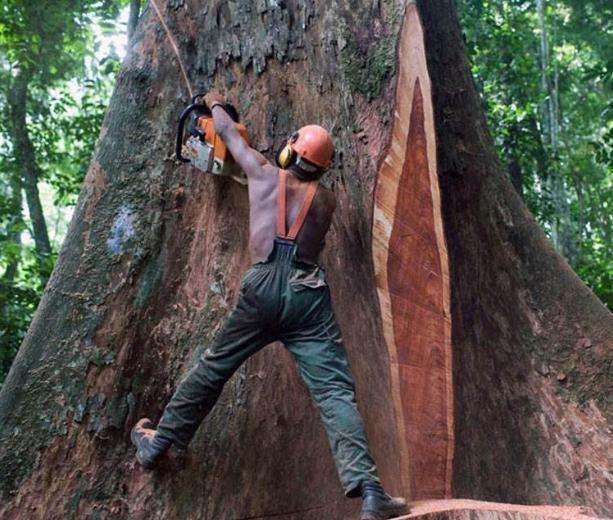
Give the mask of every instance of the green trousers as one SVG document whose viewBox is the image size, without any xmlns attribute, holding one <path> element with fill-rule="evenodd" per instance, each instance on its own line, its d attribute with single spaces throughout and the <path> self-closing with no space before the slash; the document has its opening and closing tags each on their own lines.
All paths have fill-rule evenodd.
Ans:
<svg viewBox="0 0 613 520">
<path fill-rule="evenodd" d="M 295 244 L 277 239 L 268 261 L 254 264 L 243 277 L 238 302 L 214 341 L 180 383 L 164 412 L 157 429 L 159 435 L 182 448 L 187 446 L 201 422 L 215 404 L 225 383 L 247 358 L 273 341 L 280 340 L 292 354 L 300 373 L 320 411 L 340 478 L 347 496 L 359 496 L 361 482 L 367 480 L 379 482 L 375 464 L 370 454 L 362 420 L 356 405 L 354 382 L 331 303 L 330 294 L 322 268 L 295 260 Z"/>
</svg>

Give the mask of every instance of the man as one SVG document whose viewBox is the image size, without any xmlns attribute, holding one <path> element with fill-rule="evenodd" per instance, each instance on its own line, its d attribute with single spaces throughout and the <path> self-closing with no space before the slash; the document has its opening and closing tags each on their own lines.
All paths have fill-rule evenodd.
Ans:
<svg viewBox="0 0 613 520">
<path fill-rule="evenodd" d="M 156 431 L 148 419 L 141 419 L 132 431 L 132 440 L 137 448 L 136 458 L 145 468 L 151 468 L 171 445 L 185 449 L 202 421 L 215 404 L 226 381 L 247 358 L 271 342 L 279 339 L 293 355 L 301 375 L 320 411 L 331 446 L 338 472 L 347 497 L 363 496 L 361 520 L 388 519 L 406 512 L 406 501 L 390 497 L 382 488 L 374 462 L 369 452 L 362 421 L 356 405 L 353 379 L 331 304 L 330 293 L 318 261 L 335 207 L 334 194 L 317 183 L 331 163 L 334 151 L 332 141 L 326 130 L 316 125 L 305 126 L 292 135 L 277 157 L 279 168 L 272 165 L 243 139 L 225 110 L 223 96 L 209 92 L 204 100 L 212 111 L 215 130 L 247 176 L 250 208 L 250 252 L 254 263 L 242 279 L 239 300 L 214 342 L 181 382 L 165 410 Z"/>
</svg>

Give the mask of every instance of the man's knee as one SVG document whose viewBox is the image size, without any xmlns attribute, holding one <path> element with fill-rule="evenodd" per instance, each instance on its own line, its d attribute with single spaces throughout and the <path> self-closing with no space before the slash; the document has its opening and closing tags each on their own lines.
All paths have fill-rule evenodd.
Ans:
<svg viewBox="0 0 613 520">
<path fill-rule="evenodd" d="M 203 374 L 210 382 L 216 386 L 223 386 L 232 376 L 240 366 L 243 360 L 240 356 L 226 354 L 222 351 L 215 349 L 207 349 L 200 357 L 198 365 L 199 373 Z"/>
<path fill-rule="evenodd" d="M 350 404 L 355 403 L 355 388 L 352 381 L 348 380 L 344 381 L 339 381 L 332 384 L 316 384 L 311 386 L 311 395 L 316 402 L 322 405 L 328 404 L 333 406 L 335 402 L 337 406 L 341 406 L 344 404 Z"/>
<path fill-rule="evenodd" d="M 203 355 L 200 358 L 197 364 L 192 367 L 180 384 L 180 389 L 190 392 L 207 393 L 219 393 L 229 378 L 226 371 L 218 365 L 212 362 Z"/>
</svg>

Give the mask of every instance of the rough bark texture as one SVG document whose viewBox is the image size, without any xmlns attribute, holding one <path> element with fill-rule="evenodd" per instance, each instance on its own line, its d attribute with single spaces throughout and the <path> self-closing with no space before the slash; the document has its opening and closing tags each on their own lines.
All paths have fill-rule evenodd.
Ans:
<svg viewBox="0 0 613 520">
<path fill-rule="evenodd" d="M 145 414 L 157 419 L 180 377 L 209 342 L 234 301 L 240 274 L 247 265 L 247 191 L 234 181 L 205 177 L 170 160 L 177 118 L 188 99 L 176 59 L 153 9 L 145 8 L 111 102 L 96 157 L 90 169 L 65 244 L 32 326 L 4 387 L 0 403 L 2 487 L 5 496 L 19 494 L 3 506 L 8 517 L 28 511 L 34 516 L 112 514 L 127 517 L 255 518 L 276 515 L 289 518 L 340 518 L 360 506 L 343 498 L 321 424 L 288 354 L 278 344 L 251 359 L 228 384 L 219 404 L 194 441 L 186 471 L 175 475 L 142 473 L 134 467 L 128 433 L 136 418 Z M 370 251 L 372 199 L 377 159 L 369 149 L 382 150 L 393 97 L 394 44 L 401 20 L 402 8 L 389 2 L 365 7 L 346 2 L 247 3 L 194 1 L 160 5 L 185 60 L 187 72 L 198 90 L 213 85 L 228 92 L 248 125 L 255 146 L 269 154 L 296 127 L 316 120 L 335 132 L 340 166 L 331 176 L 339 201 L 325 258 L 339 321 L 359 385 L 358 397 L 384 481 L 399 493 L 396 439 L 388 387 L 387 355 L 381 333 Z M 359 130 L 364 120 L 369 124 L 369 133 Z M 364 59 L 376 72 L 365 73 Z"/>
<path fill-rule="evenodd" d="M 213 86 L 227 91 L 247 123 L 254 145 L 269 156 L 294 127 L 317 120 L 334 132 L 339 158 L 330 180 L 339 204 L 324 257 L 338 317 L 358 384 L 358 399 L 385 485 L 396 493 L 466 496 L 524 503 L 583 503 L 605 514 L 607 503 L 605 396 L 610 375 L 611 316 L 553 250 L 513 189 L 495 155 L 471 79 L 452 2 L 445 0 L 417 3 L 424 27 L 419 82 L 399 111 L 402 45 L 396 41 L 414 8 L 392 1 L 231 2 L 171 1 L 161 7 L 197 89 Z M 178 65 L 154 10 L 146 7 L 134 35 L 65 244 L 27 336 L 0 395 L 0 517 L 77 518 L 328 519 L 350 518 L 359 504 L 343 499 L 321 424 L 287 352 L 275 344 L 248 361 L 225 387 L 222 399 L 193 442 L 184 471 L 145 473 L 134 466 L 128 431 L 142 414 L 157 419 L 180 377 L 209 342 L 235 299 L 239 275 L 247 264 L 247 191 L 232 180 L 205 177 L 170 160 L 176 119 L 187 98 Z M 392 213 L 390 238 L 381 240 L 373 220 L 375 186 L 391 150 L 400 143 L 403 150 L 397 188 L 401 202 Z M 430 247 L 425 258 L 438 258 L 437 278 L 448 276 L 448 288 L 419 274 L 403 279 L 402 269 L 416 252 L 398 234 L 404 223 L 425 222 Z M 435 345 L 417 337 L 421 320 L 406 321 L 406 293 L 414 286 L 438 304 L 432 330 L 444 340 Z M 429 395 L 427 379 L 399 378 L 398 352 L 417 357 L 428 368 L 432 352 L 449 362 Z M 391 298 L 392 318 L 382 313 L 379 249 L 387 241 L 400 258 L 385 263 L 389 285 L 402 288 Z M 436 469 L 405 462 L 414 453 L 424 462 L 430 450 L 445 454 Z M 394 132 L 395 114 L 408 110 L 410 139 Z M 422 179 L 423 207 L 408 199 L 413 175 Z M 426 144 L 415 150 L 413 138 Z"/>
<path fill-rule="evenodd" d="M 418 3 L 424 24 L 435 111 L 439 175 L 451 277 L 452 333 L 455 403 L 454 495 L 521 503 L 579 503 L 593 506 L 600 514 L 610 513 L 612 501 L 611 482 L 607 467 L 611 414 L 605 399 L 611 392 L 611 352 L 613 325 L 611 314 L 555 251 L 501 170 L 478 102 L 461 41 L 461 32 L 450 0 Z"/>
</svg>

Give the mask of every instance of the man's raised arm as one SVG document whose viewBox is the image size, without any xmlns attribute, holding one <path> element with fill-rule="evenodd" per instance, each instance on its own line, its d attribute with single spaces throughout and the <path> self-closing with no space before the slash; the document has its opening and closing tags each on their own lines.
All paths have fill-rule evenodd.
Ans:
<svg viewBox="0 0 613 520">
<path fill-rule="evenodd" d="M 221 95 L 214 92 L 210 92 L 205 95 L 205 102 L 212 110 L 215 131 L 222 139 L 235 160 L 249 178 L 255 178 L 260 177 L 265 174 L 264 167 L 270 164 L 264 156 L 250 146 L 241 135 L 235 127 L 235 123 L 224 108 L 225 98 Z"/>
</svg>

